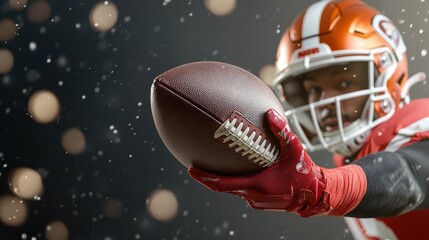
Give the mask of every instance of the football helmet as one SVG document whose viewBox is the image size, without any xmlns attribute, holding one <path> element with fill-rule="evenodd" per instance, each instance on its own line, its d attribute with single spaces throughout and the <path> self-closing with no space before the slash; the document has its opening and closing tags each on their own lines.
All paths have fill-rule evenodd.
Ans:
<svg viewBox="0 0 429 240">
<path fill-rule="evenodd" d="M 391 117 L 397 108 L 401 107 L 409 102 L 409 90 L 412 85 L 425 79 L 424 73 L 419 73 L 408 79 L 406 47 L 399 31 L 389 19 L 378 11 L 359 0 L 323 0 L 313 4 L 299 14 L 281 38 L 277 53 L 276 65 L 278 73 L 273 82 L 272 88 L 285 107 L 288 120 L 308 151 L 325 149 L 343 156 L 352 156 L 361 148 L 373 128 Z M 368 78 L 364 78 L 368 88 L 312 102 L 308 102 L 308 95 L 303 85 L 301 75 L 308 72 L 330 66 L 354 63 L 355 62 L 364 62 L 368 64 Z M 341 108 L 345 100 L 363 96 L 367 96 L 361 116 L 349 124 L 343 126 Z M 320 125 L 320 120 L 316 110 L 327 105 L 335 106 L 336 110 L 337 128 L 332 131 L 326 131 Z"/>
</svg>

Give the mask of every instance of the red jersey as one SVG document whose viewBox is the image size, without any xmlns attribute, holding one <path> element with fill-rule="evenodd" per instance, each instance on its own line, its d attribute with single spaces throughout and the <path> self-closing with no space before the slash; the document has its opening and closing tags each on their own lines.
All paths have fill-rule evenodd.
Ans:
<svg viewBox="0 0 429 240">
<path fill-rule="evenodd" d="M 424 139 L 429 139 L 429 99 L 419 99 L 413 101 L 401 109 L 396 110 L 395 114 L 387 121 L 379 125 L 373 129 L 367 141 L 362 148 L 355 159 L 357 160 L 370 154 L 381 151 L 389 151 L 393 152 L 412 143 L 420 141 Z M 354 218 L 346 217 L 345 220 L 352 234 L 355 239 L 369 239 L 373 240 L 380 239 L 387 239 L 391 240 L 398 239 L 402 240 L 429 239 L 429 232 L 426 228 L 429 221 L 429 210 L 419 210 L 410 212 L 396 217 L 380 218 Z M 334 156 L 335 165 L 339 166 L 344 165 L 344 159 L 339 156 Z"/>
</svg>

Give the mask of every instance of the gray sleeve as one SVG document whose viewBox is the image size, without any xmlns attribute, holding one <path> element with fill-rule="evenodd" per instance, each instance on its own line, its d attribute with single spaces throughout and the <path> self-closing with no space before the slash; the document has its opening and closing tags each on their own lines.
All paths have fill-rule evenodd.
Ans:
<svg viewBox="0 0 429 240">
<path fill-rule="evenodd" d="M 363 218 L 370 217 L 375 217 L 396 216 L 413 210 L 429 208 L 429 198 L 428 194 L 429 188 L 429 140 L 419 142 L 414 143 L 395 152 L 380 152 L 369 155 L 352 163 L 361 166 L 365 173 L 367 178 L 367 190 L 361 202 L 354 210 L 347 214 L 347 216 Z"/>
</svg>

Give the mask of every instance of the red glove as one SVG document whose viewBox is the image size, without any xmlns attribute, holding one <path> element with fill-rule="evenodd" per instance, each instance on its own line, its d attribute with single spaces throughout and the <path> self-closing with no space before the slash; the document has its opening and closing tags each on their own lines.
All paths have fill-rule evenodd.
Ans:
<svg viewBox="0 0 429 240">
<path fill-rule="evenodd" d="M 197 181 L 214 191 L 231 193 L 240 196 L 247 201 L 250 206 L 255 209 L 278 210 L 293 212 L 305 217 L 316 215 L 325 214 L 333 210 L 330 199 L 330 194 L 326 189 L 328 179 L 334 177 L 336 181 L 331 186 L 331 191 L 353 190 L 353 184 L 347 179 L 343 179 L 344 175 L 348 177 L 356 175 L 349 172 L 357 169 L 349 169 L 331 174 L 333 170 L 321 168 L 314 164 L 297 137 L 291 131 L 288 124 L 275 110 L 272 109 L 267 112 L 267 117 L 269 124 L 271 130 L 279 140 L 280 146 L 279 158 L 275 164 L 259 172 L 250 175 L 242 176 L 220 176 L 209 173 L 193 167 L 188 170 L 189 174 Z M 359 191 L 358 196 L 344 197 L 348 202 L 344 203 L 341 193 L 334 201 L 334 205 L 340 205 L 340 211 L 336 211 L 336 215 L 343 215 L 357 206 L 363 196 L 364 192 Z M 358 173 L 359 177 L 365 177 L 362 169 L 355 164 L 352 168 L 359 168 Z M 337 181 L 337 180 L 345 181 L 343 183 Z M 365 191 L 366 189 L 366 178 L 365 180 Z"/>
</svg>

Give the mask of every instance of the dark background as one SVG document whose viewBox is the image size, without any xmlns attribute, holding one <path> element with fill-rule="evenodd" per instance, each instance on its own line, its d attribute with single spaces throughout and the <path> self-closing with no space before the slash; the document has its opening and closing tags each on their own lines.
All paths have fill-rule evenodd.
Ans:
<svg viewBox="0 0 429 240">
<path fill-rule="evenodd" d="M 165 148 L 154 127 L 150 107 L 150 86 L 157 75 L 175 66 L 194 61 L 208 60 L 221 61 L 237 65 L 256 74 L 265 65 L 274 63 L 277 44 L 282 33 L 298 12 L 315 1 L 303 0 L 275 0 L 253 1 L 238 0 L 235 12 L 222 18 L 208 12 L 202 1 L 192 0 L 181 1 L 143 0 L 113 0 L 119 11 L 119 18 L 114 31 L 99 33 L 89 27 L 88 14 L 97 1 L 78 1 L 72 0 L 50 1 L 52 12 L 49 20 L 41 24 L 33 24 L 26 19 L 26 9 L 15 11 L 9 9 L 6 0 L 0 0 L 0 19 L 11 18 L 19 24 L 18 34 L 13 41 L 0 43 L 0 47 L 13 51 L 15 62 L 12 71 L 0 77 L 0 195 L 10 193 L 7 183 L 7 175 L 14 167 L 25 166 L 43 172 L 44 193 L 40 201 L 29 201 L 30 214 L 25 224 L 18 227 L 9 227 L 0 223 L 0 239 L 23 239 L 23 235 L 43 239 L 46 225 L 56 218 L 65 223 L 70 232 L 70 239 L 276 239 L 352 239 L 341 218 L 329 217 L 301 218 L 292 214 L 251 210 L 241 199 L 233 196 L 211 192 L 192 180 L 185 169 Z M 381 10 L 397 24 L 407 42 L 411 73 L 426 70 L 426 56 L 420 52 L 429 47 L 429 3 L 423 0 L 395 1 L 388 0 L 378 1 L 366 1 Z M 48 89 L 55 93 L 61 102 L 61 114 L 57 121 L 49 124 L 39 124 L 28 116 L 27 104 L 30 94 L 40 89 Z M 160 222 L 151 217 L 146 208 L 146 200 L 151 192 L 159 188 L 169 189 L 176 195 L 179 203 L 179 212 L 176 218 L 167 222 Z M 87 147 L 84 153 L 78 156 L 66 154 L 60 143 L 61 134 L 69 127 L 78 127 L 86 137 Z M 123 214 L 116 218 L 103 217 L 101 206 L 103 201 L 111 198 L 121 200 Z M 314 159 L 320 166 L 331 167 L 328 153 L 314 153 Z M 427 86 L 420 84 L 413 92 L 414 98 L 427 96 Z M 29 79 L 27 75 L 30 70 L 34 70 L 41 75 L 37 80 Z M 60 57 L 67 57 L 67 67 L 59 67 L 56 63 Z M 37 43 L 37 51 L 31 52 L 28 46 L 31 41 Z M 112 134 L 111 125 L 117 130 L 118 134 Z M 80 30 L 75 27 L 76 23 L 82 24 Z M 47 63 L 46 58 L 52 58 L 52 63 Z"/>
</svg>

